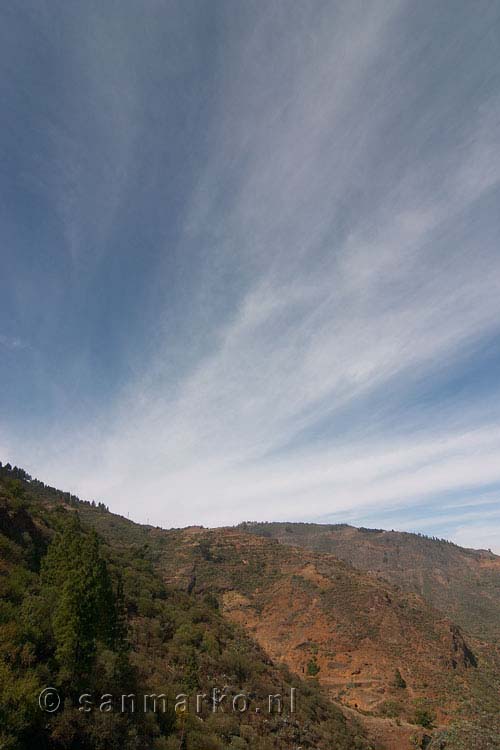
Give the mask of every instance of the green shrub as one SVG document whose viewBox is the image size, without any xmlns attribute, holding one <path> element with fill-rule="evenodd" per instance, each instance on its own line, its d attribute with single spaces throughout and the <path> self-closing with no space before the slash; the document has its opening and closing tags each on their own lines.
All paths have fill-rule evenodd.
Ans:
<svg viewBox="0 0 500 750">
<path fill-rule="evenodd" d="M 307 674 L 310 676 L 315 676 L 319 673 L 320 669 L 320 667 L 319 666 L 314 656 L 314 658 L 310 660 L 307 666 Z"/>
</svg>

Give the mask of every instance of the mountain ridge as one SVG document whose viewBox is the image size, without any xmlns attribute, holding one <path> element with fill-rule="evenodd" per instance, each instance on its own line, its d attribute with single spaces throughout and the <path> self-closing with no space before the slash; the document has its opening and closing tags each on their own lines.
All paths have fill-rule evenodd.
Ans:
<svg viewBox="0 0 500 750">
<path fill-rule="evenodd" d="M 472 746 L 487 750 L 500 746 L 498 735 L 500 653 L 494 641 L 478 638 L 416 591 L 404 589 L 376 572 L 360 569 L 330 551 L 308 549 L 298 530 L 311 532 L 319 546 L 331 546 L 331 539 L 320 537 L 326 530 L 310 524 L 250 524 L 212 529 L 196 526 L 170 530 L 140 525 L 110 512 L 103 503 L 89 503 L 23 475 L 22 469 L 0 469 L 0 482 L 12 499 L 9 513 L 0 514 L 1 527 L 22 544 L 28 526 L 40 511 L 52 521 L 74 517 L 97 532 L 113 560 L 137 559 L 129 575 L 130 607 L 147 615 L 131 614 L 139 650 L 137 658 L 144 676 L 151 673 L 150 657 L 162 649 L 161 603 L 154 604 L 157 589 L 198 609 L 209 602 L 216 606 L 222 622 L 244 634 L 247 653 L 256 647 L 270 663 L 287 669 L 306 685 L 317 685 L 328 694 L 332 706 L 346 717 L 355 718 L 364 728 L 357 738 L 380 750 L 404 750 L 416 738 L 423 748 L 439 738 L 449 750 Z M 483 558 L 483 554 L 416 536 L 417 543 L 447 553 Z M 362 530 L 346 525 L 332 527 L 362 540 L 382 539 L 387 532 Z M 350 551 L 367 549 L 371 555 L 382 555 L 380 545 L 351 543 Z M 195 643 L 190 641 L 191 657 L 195 662 L 206 659 Z M 142 593 L 140 581 L 145 564 L 152 577 Z M 350 736 L 332 716 L 332 731 Z M 324 747 L 320 728 L 310 727 L 316 733 L 318 749 Z M 142 640 L 147 631 L 146 643 L 155 635 L 153 653 Z M 187 633 L 195 632 L 198 626 L 190 624 Z"/>
</svg>

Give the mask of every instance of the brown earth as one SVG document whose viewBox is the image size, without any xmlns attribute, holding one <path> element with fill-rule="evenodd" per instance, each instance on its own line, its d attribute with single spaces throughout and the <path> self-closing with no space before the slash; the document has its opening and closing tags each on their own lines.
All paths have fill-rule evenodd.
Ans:
<svg viewBox="0 0 500 750">
<path fill-rule="evenodd" d="M 441 730 L 459 720 L 461 729 L 453 729 L 454 737 L 489 736 L 493 718 L 500 709 L 500 656 L 494 634 L 498 624 L 494 614 L 498 605 L 497 576 L 499 558 L 487 551 L 464 550 L 449 543 L 413 535 L 339 527 L 318 527 L 313 524 L 247 524 L 242 527 L 210 530 L 200 527 L 172 530 L 138 526 L 111 514 L 89 513 L 89 518 L 106 537 L 145 547 L 166 584 L 198 594 L 215 594 L 226 617 L 243 628 L 275 663 L 283 662 L 306 681 L 319 682 L 346 715 L 355 715 L 371 738 L 374 747 L 402 750 L 418 747 L 428 734 L 441 746 Z M 429 730 L 418 725 L 423 712 L 433 724 Z M 474 635 L 463 626 L 469 622 L 476 623 Z M 450 748 L 466 747 L 459 738 Z M 333 538 L 339 555 L 330 552 Z M 498 747 L 487 740 L 483 747 Z"/>
<path fill-rule="evenodd" d="M 214 591 L 219 595 L 224 613 L 234 622 L 239 624 L 263 647 L 273 660 L 285 663 L 299 676 L 319 680 L 333 700 L 357 712 L 382 717 L 388 713 L 403 721 L 412 719 L 418 699 L 431 703 L 437 722 L 447 723 L 474 691 L 479 676 L 490 667 L 482 663 L 481 643 L 465 638 L 459 627 L 441 613 L 432 608 L 418 595 L 400 592 L 390 585 L 358 571 L 328 554 L 319 554 L 280 545 L 274 541 L 229 529 L 195 532 L 191 530 L 170 532 L 164 540 L 159 565 L 168 583 L 201 591 Z M 385 718 L 382 727 L 398 737 L 407 731 Z M 397 671 L 407 686 L 397 684 Z"/>
<path fill-rule="evenodd" d="M 301 547 L 317 552 L 328 553 L 377 578 L 383 578 L 405 591 L 418 594 L 434 607 L 442 611 L 468 632 L 479 638 L 500 643 L 500 557 L 487 550 L 464 549 L 447 541 L 403 532 L 357 528 L 344 524 L 332 525 L 297 523 L 252 523 L 239 526 L 241 530 L 277 540 L 283 544 Z"/>
</svg>

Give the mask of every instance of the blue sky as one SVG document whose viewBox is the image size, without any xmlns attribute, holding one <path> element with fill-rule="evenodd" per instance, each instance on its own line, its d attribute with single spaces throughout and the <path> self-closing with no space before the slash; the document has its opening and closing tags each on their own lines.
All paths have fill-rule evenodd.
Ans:
<svg viewBox="0 0 500 750">
<path fill-rule="evenodd" d="M 500 5 L 496 2 L 211 2 L 23 0 L 0 8 L 0 156 L 0 456 L 52 484 L 108 503 L 112 510 L 163 526 L 216 525 L 259 519 L 340 521 L 434 533 L 470 546 L 500 548 Z"/>
</svg>

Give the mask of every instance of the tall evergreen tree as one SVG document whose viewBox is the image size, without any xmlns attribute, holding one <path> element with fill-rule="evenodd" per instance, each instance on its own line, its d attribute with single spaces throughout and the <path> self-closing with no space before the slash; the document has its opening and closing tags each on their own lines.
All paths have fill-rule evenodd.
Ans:
<svg viewBox="0 0 500 750">
<path fill-rule="evenodd" d="M 117 612 L 116 600 L 107 566 L 100 554 L 98 537 L 94 532 L 86 535 L 76 521 L 67 526 L 63 533 L 56 536 L 49 547 L 41 572 L 43 586 L 51 605 L 51 624 L 56 646 L 56 657 L 61 669 L 61 677 L 68 680 L 83 677 L 88 673 L 99 642 L 110 648 L 116 648 L 123 639 L 122 624 Z"/>
</svg>

